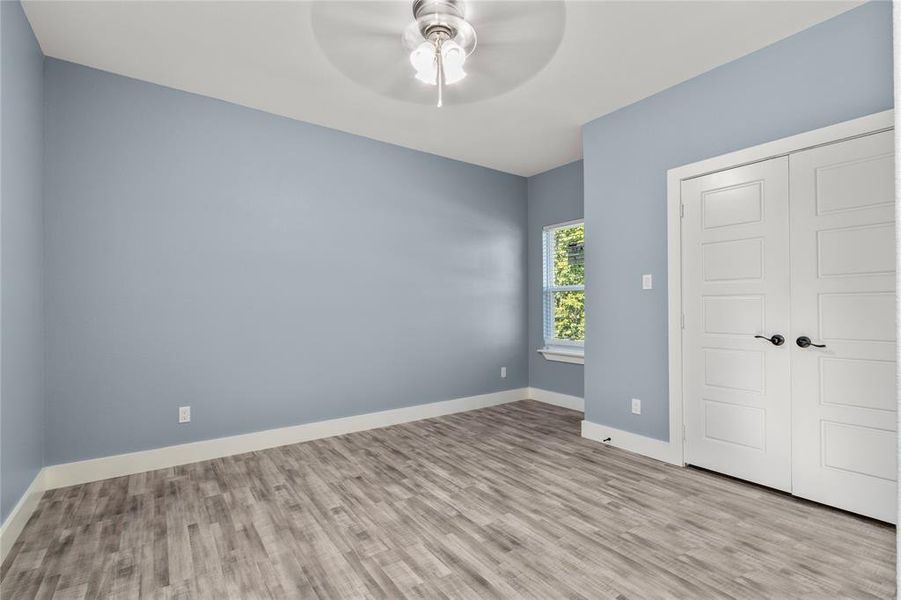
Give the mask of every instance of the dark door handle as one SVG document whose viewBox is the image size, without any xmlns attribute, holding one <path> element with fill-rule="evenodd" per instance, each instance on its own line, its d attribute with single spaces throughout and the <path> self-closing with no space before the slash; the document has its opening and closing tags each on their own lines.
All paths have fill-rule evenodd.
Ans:
<svg viewBox="0 0 901 600">
<path fill-rule="evenodd" d="M 758 335 L 753 336 L 756 338 L 763 339 L 769 341 L 776 346 L 780 346 L 785 343 L 785 339 L 781 334 L 776 334 L 771 337 L 769 337 Z"/>
<path fill-rule="evenodd" d="M 824 348 L 827 346 L 824 344 L 816 344 L 811 341 L 809 337 L 805 336 L 801 336 L 797 338 L 796 343 L 800 348 L 806 348 L 811 346 L 819 348 Z"/>
</svg>

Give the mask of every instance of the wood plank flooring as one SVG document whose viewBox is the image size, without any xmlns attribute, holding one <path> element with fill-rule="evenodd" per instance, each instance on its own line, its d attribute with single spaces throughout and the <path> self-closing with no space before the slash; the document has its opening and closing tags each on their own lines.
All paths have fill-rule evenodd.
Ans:
<svg viewBox="0 0 901 600">
<path fill-rule="evenodd" d="M 599 598 L 620 599 L 681 598 L 894 598 L 894 528 L 699 470 L 677 468 L 579 438 L 580 413 L 529 401 L 522 402 L 47 492 L 0 572 L 0 594 L 4 600 L 39 598 L 262 598 Z"/>
</svg>

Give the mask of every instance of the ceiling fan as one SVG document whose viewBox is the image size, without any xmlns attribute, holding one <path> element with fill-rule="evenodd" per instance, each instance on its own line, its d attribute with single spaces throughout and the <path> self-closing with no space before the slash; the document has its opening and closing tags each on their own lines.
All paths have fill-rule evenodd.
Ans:
<svg viewBox="0 0 901 600">
<path fill-rule="evenodd" d="M 311 21 L 317 43 L 333 66 L 359 85 L 383 95 L 404 101 L 441 106 L 447 103 L 460 104 L 494 97 L 521 85 L 547 65 L 561 42 L 565 21 L 565 8 L 562 0 L 418 0 L 362 1 L 340 2 L 320 0 L 313 3 Z"/>
<path fill-rule="evenodd" d="M 467 58 L 475 49 L 477 41 L 475 29 L 465 18 L 465 7 L 462 0 L 414 0 L 413 5 L 414 21 L 405 28 L 403 38 L 406 47 L 411 50 L 410 61 L 416 72 L 415 78 L 424 83 L 437 86 L 437 106 L 441 107 L 443 103 L 443 91 L 445 86 L 459 82 L 466 76 L 463 66 Z"/>
</svg>

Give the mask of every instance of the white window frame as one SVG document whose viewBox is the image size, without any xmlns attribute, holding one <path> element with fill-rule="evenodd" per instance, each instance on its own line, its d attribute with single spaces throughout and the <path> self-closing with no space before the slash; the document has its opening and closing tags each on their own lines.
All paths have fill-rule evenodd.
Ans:
<svg viewBox="0 0 901 600">
<path fill-rule="evenodd" d="M 553 310 L 553 304 L 551 300 L 555 292 L 578 291 L 585 292 L 585 285 L 573 285 L 557 286 L 548 284 L 552 281 L 554 270 L 553 255 L 551 251 L 553 247 L 553 234 L 556 230 L 584 224 L 584 218 L 575 220 L 544 226 L 542 233 L 542 330 L 544 345 L 539 351 L 546 359 L 580 364 L 584 364 L 584 340 L 577 341 L 560 339 L 552 337 L 553 333 L 548 331 L 548 324 L 553 322 L 552 315 L 548 312 Z"/>
</svg>

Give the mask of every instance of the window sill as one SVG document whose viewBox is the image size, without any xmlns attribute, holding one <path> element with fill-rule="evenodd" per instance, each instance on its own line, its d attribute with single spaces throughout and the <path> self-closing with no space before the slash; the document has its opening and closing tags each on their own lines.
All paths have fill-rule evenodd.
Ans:
<svg viewBox="0 0 901 600">
<path fill-rule="evenodd" d="M 542 354 L 546 360 L 576 364 L 584 364 L 584 349 L 580 348 L 546 347 L 537 350 Z"/>
</svg>

